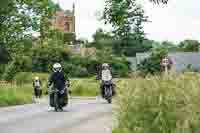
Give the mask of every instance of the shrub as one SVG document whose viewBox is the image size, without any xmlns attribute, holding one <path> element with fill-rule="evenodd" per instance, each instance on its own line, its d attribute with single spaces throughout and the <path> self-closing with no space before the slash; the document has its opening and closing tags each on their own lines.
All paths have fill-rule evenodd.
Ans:
<svg viewBox="0 0 200 133">
<path fill-rule="evenodd" d="M 165 49 L 155 49 L 152 53 L 150 57 L 146 59 L 143 60 L 138 66 L 138 70 L 144 73 L 145 74 L 150 74 L 148 73 L 153 74 L 160 73 L 162 68 L 161 65 L 161 61 L 167 54 L 167 50 Z"/>
<path fill-rule="evenodd" d="M 129 70 L 129 68 L 127 62 L 116 62 L 118 61 L 114 62 L 111 64 L 113 71 L 114 75 L 117 77 L 124 77 L 128 76 Z"/>
<path fill-rule="evenodd" d="M 71 77 L 88 77 L 93 76 L 97 74 L 97 66 L 101 65 L 102 63 L 107 62 L 112 65 L 113 69 L 115 75 L 119 77 L 123 76 L 127 76 L 129 71 L 129 65 L 127 61 L 120 57 L 120 58 L 111 55 L 109 58 L 103 56 L 107 56 L 108 55 L 104 55 L 99 57 L 90 57 L 72 56 L 71 53 L 68 48 L 58 47 L 52 47 L 44 44 L 42 45 L 36 46 L 29 50 L 30 53 L 25 56 L 18 56 L 14 57 L 12 62 L 6 65 L 5 66 L 6 69 L 3 67 L 0 68 L 0 73 L 2 73 L 4 79 L 8 80 L 12 80 L 18 72 L 49 73 L 52 71 L 52 65 L 56 62 L 60 62 L 63 67 L 64 72 L 70 76 Z"/>
<path fill-rule="evenodd" d="M 50 72 L 52 69 L 52 65 L 56 62 L 61 62 L 62 65 L 62 62 L 68 61 L 70 56 L 70 51 L 66 48 L 58 47 L 54 48 L 56 47 L 47 46 L 43 46 L 41 47 L 36 47 L 33 49 L 33 53 L 32 62 L 33 62 L 32 69 L 33 72 Z"/>
<path fill-rule="evenodd" d="M 2 76 L 3 79 L 8 81 L 13 79 L 14 76 L 17 72 L 17 63 L 14 61 L 12 61 L 12 62 L 8 64 L 8 65 L 5 69 L 5 71 Z"/>
</svg>

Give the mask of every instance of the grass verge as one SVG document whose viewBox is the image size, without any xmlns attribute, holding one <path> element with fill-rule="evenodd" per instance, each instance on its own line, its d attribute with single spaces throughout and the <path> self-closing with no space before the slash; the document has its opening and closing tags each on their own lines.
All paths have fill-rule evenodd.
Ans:
<svg viewBox="0 0 200 133">
<path fill-rule="evenodd" d="M 119 84 L 117 102 L 115 107 L 117 122 L 113 131 L 113 133 L 199 133 L 200 131 L 199 125 L 200 125 L 200 75 L 179 75 L 181 76 L 167 77 L 169 78 L 157 77 L 149 77 L 145 79 L 141 78 L 120 81 Z"/>
<path fill-rule="evenodd" d="M 33 99 L 33 92 L 31 87 L 33 86 L 27 85 L 22 86 L 24 87 L 20 87 L 8 85 L 6 86 L 0 86 L 0 105 L 1 107 L 4 106 L 19 105 L 31 103 L 34 101 L 32 101 Z"/>
<path fill-rule="evenodd" d="M 1 108 L 2 106 L 21 105 L 29 103 L 32 103 L 33 97 L 33 89 L 31 79 L 28 83 L 28 79 L 25 85 L 21 84 L 16 85 L 18 86 L 6 85 L 0 85 L 0 104 Z M 71 84 L 70 89 L 72 92 L 72 96 L 84 96 L 89 97 L 96 96 L 100 94 L 99 89 L 99 82 L 95 80 L 92 78 L 88 79 L 83 79 L 71 80 Z M 43 88 L 43 94 L 45 95 L 47 91 L 47 81 L 43 80 L 43 85 L 42 90 Z"/>
<path fill-rule="evenodd" d="M 99 82 L 95 81 L 97 80 L 89 79 L 80 79 L 76 80 L 72 80 L 71 82 L 71 85 L 70 90 L 72 91 L 72 95 L 75 96 L 95 96 L 99 95 L 100 91 L 99 86 Z"/>
</svg>

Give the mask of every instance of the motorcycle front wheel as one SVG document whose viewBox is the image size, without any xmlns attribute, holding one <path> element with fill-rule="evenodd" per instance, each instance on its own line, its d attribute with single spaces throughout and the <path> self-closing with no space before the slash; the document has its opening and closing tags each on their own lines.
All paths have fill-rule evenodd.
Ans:
<svg viewBox="0 0 200 133">
<path fill-rule="evenodd" d="M 57 113 L 59 108 L 58 99 L 58 95 L 55 91 L 54 96 L 54 108 Z"/>
<path fill-rule="evenodd" d="M 107 100 L 110 105 L 112 102 L 112 98 L 108 98 Z"/>
</svg>

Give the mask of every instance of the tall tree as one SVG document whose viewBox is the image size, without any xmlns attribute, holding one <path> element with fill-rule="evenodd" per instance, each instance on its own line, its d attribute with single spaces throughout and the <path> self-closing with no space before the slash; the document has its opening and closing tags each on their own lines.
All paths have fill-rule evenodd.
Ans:
<svg viewBox="0 0 200 133">
<path fill-rule="evenodd" d="M 50 0 L 10 0 L 5 3 L 3 7 L 4 8 L 0 8 L 0 42 L 2 42 L 2 44 L 11 44 L 17 40 L 23 38 L 25 34 L 30 34 L 32 30 L 33 31 L 40 31 L 41 35 L 43 36 L 48 28 L 49 24 L 49 19 L 52 15 L 55 10 L 56 6 L 52 6 L 53 2 Z"/>
<path fill-rule="evenodd" d="M 143 29 L 143 23 L 146 22 L 147 22 L 147 16 L 145 16 L 144 10 L 140 4 L 138 4 L 136 0 L 106 0 L 106 5 L 104 11 L 104 15 L 103 17 L 105 21 L 105 23 L 108 23 L 112 25 L 114 29 L 114 33 L 116 37 L 120 40 L 121 40 L 120 46 L 126 53 L 126 49 L 130 49 L 131 47 L 135 47 L 132 45 L 142 44 L 142 42 L 145 38 L 145 35 Z M 129 42 L 133 42 L 134 40 L 134 44 Z M 123 50 L 122 53 L 124 53 Z"/>
<path fill-rule="evenodd" d="M 181 51 L 190 52 L 195 52 L 199 51 L 200 43 L 196 40 L 185 40 L 181 42 L 180 41 L 179 47 Z"/>
<path fill-rule="evenodd" d="M 97 47 L 95 48 L 101 49 L 105 47 L 109 47 L 113 46 L 111 45 L 113 41 L 113 35 L 112 37 L 111 33 L 103 31 L 104 30 L 100 28 L 98 29 L 97 29 L 95 33 L 93 35 L 93 41 L 92 46 Z"/>
</svg>

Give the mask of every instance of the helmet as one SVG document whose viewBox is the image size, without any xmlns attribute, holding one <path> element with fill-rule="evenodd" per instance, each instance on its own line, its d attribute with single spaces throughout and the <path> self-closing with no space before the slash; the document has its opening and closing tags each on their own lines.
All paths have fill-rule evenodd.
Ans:
<svg viewBox="0 0 200 133">
<path fill-rule="evenodd" d="M 103 63 L 102 66 L 103 69 L 105 69 L 109 68 L 109 65 L 107 63 Z"/>
<path fill-rule="evenodd" d="M 35 80 L 39 80 L 39 76 L 38 78 L 36 75 Z"/>
<path fill-rule="evenodd" d="M 53 66 L 53 71 L 56 72 L 61 72 L 62 68 L 61 64 L 57 63 L 56 62 Z"/>
</svg>

